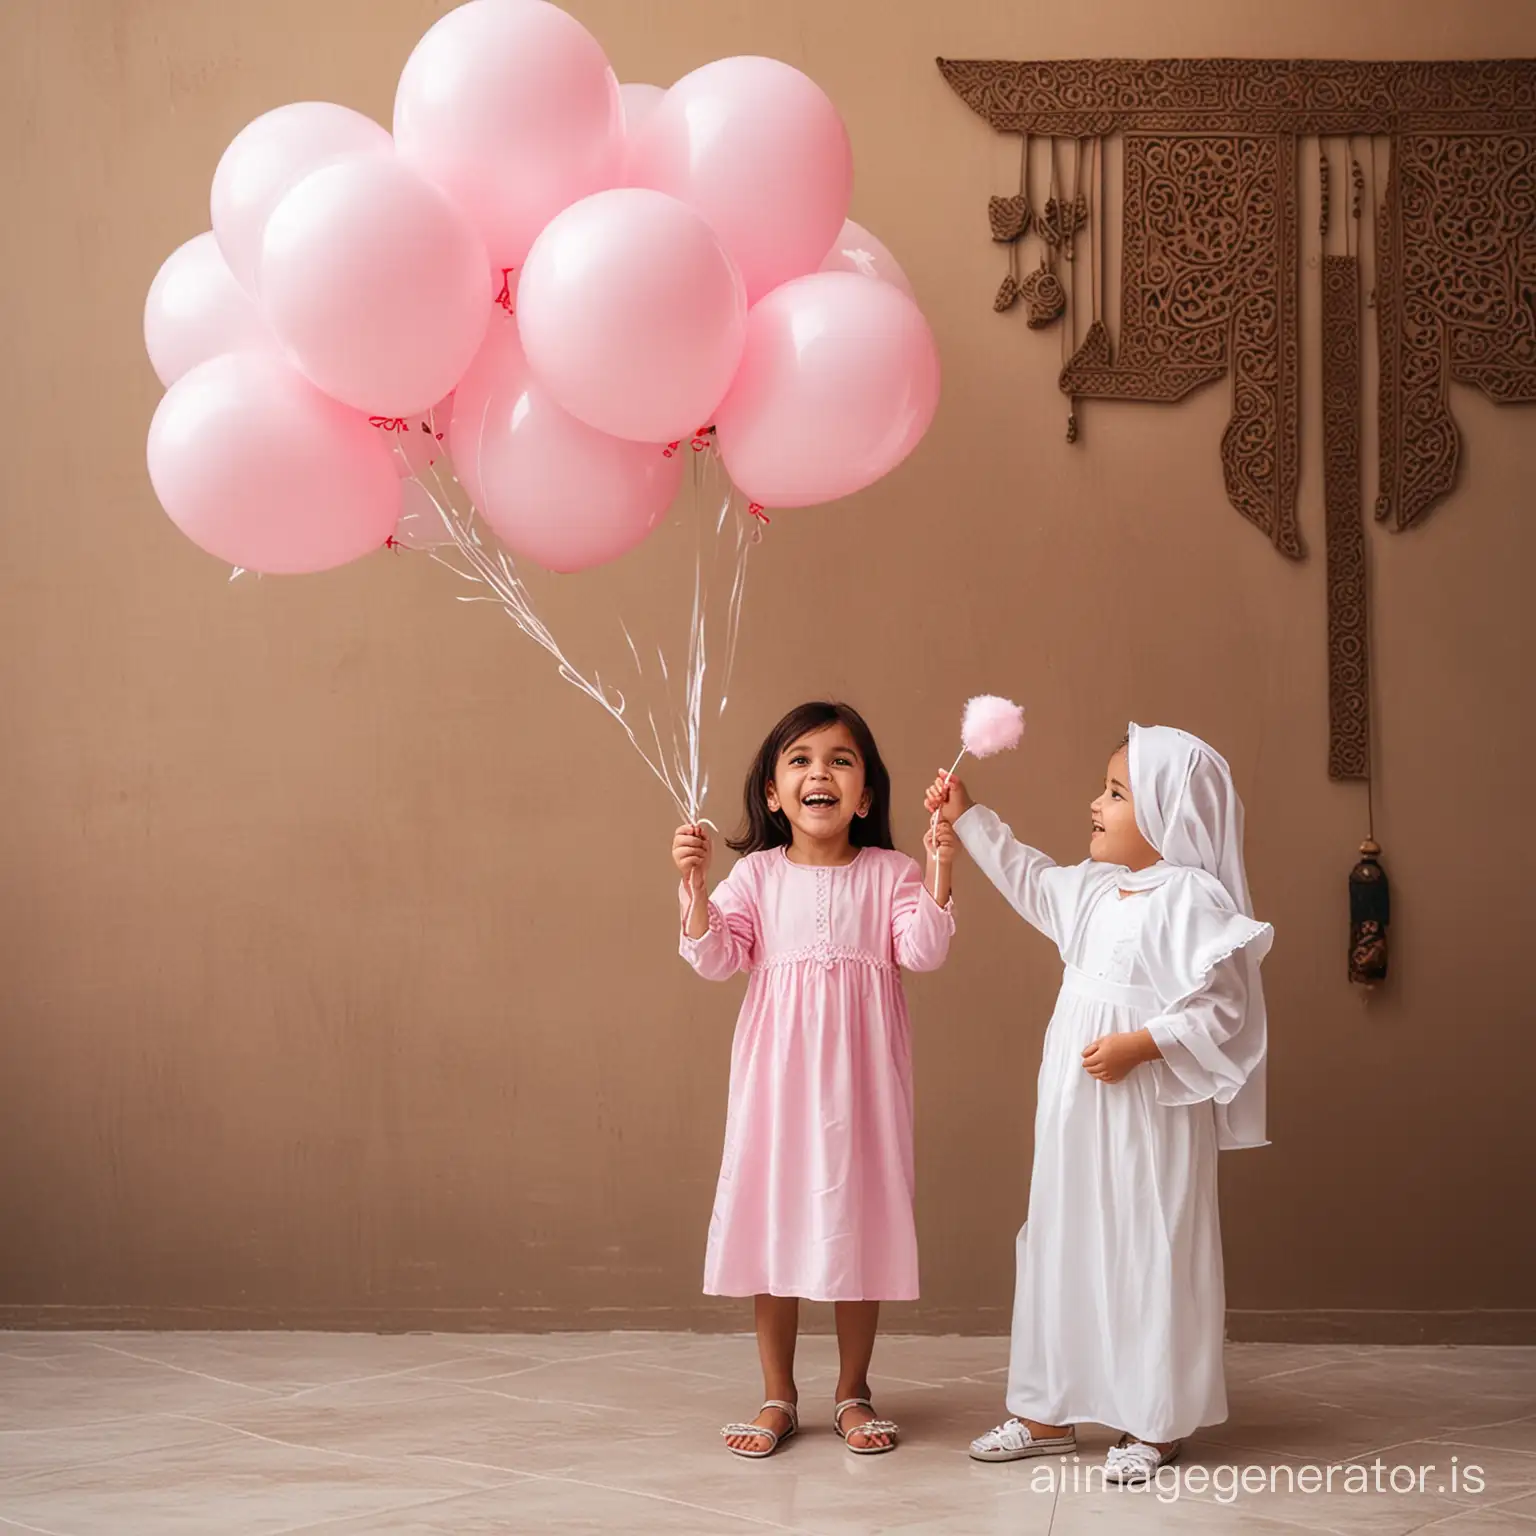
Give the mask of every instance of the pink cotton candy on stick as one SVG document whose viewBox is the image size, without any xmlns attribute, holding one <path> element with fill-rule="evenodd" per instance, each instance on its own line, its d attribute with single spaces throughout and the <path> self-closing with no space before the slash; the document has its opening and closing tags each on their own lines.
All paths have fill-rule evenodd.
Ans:
<svg viewBox="0 0 1536 1536">
<path fill-rule="evenodd" d="M 961 732 L 964 752 L 979 758 L 993 755 L 1001 751 L 1016 748 L 1020 743 L 1024 730 L 1024 710 L 1005 697 L 981 695 L 970 699 L 965 707 Z"/>
<path fill-rule="evenodd" d="M 945 778 L 951 778 L 966 754 L 982 759 L 1020 745 L 1024 731 L 1024 712 L 1022 707 L 1001 696 L 982 695 L 971 698 L 965 706 L 962 723 L 962 749 Z M 932 831 L 936 833 L 939 817 L 937 809 L 933 814 Z M 937 889 L 937 869 L 935 875 L 935 893 Z"/>
</svg>

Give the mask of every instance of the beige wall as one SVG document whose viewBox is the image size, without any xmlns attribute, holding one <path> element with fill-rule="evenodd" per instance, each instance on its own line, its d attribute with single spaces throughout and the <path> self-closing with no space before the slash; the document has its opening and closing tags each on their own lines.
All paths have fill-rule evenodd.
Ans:
<svg viewBox="0 0 1536 1536">
<path fill-rule="evenodd" d="M 668 805 L 612 729 L 495 611 L 454 605 L 448 576 L 421 559 L 379 557 L 326 578 L 229 584 L 158 512 L 143 470 L 143 436 L 158 393 L 138 335 L 142 296 L 161 258 L 206 223 L 206 187 L 221 147 L 254 114 L 292 98 L 335 98 L 387 120 L 398 66 L 442 6 L 419 0 L 10 0 L 0 11 L 0 119 L 8 152 L 3 240 L 5 509 L 0 559 L 0 1322 L 473 1327 L 744 1326 L 745 1310 L 697 1294 L 738 987 L 706 987 L 673 954 Z M 1418 533 L 1376 537 L 1382 771 L 1377 818 L 1398 901 L 1392 985 L 1369 1000 L 1344 983 L 1345 877 L 1364 824 L 1363 795 L 1325 779 L 1324 578 L 1313 335 L 1302 513 L 1315 558 L 1291 567 L 1224 504 L 1216 449 L 1227 401 L 1220 387 L 1177 409 L 1088 404 L 1080 446 L 1064 444 L 1056 341 L 989 310 L 1001 266 L 983 217 L 1008 156 L 940 81 L 933 57 L 1221 54 L 1452 58 L 1536 53 L 1536 10 L 1523 2 L 1088 0 L 1043 7 L 960 0 L 572 0 L 624 78 L 665 82 L 717 55 L 765 51 L 810 71 L 845 112 L 859 165 L 855 213 L 899 252 L 940 338 L 947 393 L 928 443 L 901 473 L 844 507 L 777 518 L 752 572 L 741 674 L 714 767 L 724 812 L 760 732 L 791 702 L 835 693 L 865 709 L 895 770 L 903 842 L 916 846 L 920 783 L 950 753 L 964 694 L 988 686 L 1028 701 L 1027 749 L 973 776 L 1020 832 L 1075 859 L 1094 778 L 1128 717 L 1186 725 L 1228 752 L 1249 805 L 1252 883 L 1280 936 L 1270 963 L 1272 1148 L 1223 1162 L 1232 1328 L 1249 1336 L 1536 1337 L 1528 1227 L 1532 1081 L 1530 679 L 1536 416 L 1456 392 L 1466 443 L 1461 489 Z M 914 980 L 924 1301 L 895 1320 L 921 1329 L 1001 1329 L 1011 1297 L 1012 1237 L 1024 1209 L 1035 1073 L 1058 965 L 971 871 L 962 872 L 962 928 L 947 970 Z M 631 574 L 665 585 L 666 561 L 643 553 Z M 587 600 L 574 583 L 558 594 L 577 629 Z"/>
</svg>

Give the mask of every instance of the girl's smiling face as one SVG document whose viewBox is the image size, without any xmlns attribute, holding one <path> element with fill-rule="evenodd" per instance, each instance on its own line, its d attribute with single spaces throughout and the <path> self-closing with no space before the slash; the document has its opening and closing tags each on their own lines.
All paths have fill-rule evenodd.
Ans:
<svg viewBox="0 0 1536 1536">
<path fill-rule="evenodd" d="M 792 827 L 796 841 L 836 845 L 847 841 L 848 830 L 855 816 L 868 813 L 871 797 L 865 781 L 865 766 L 851 732 L 840 721 L 795 739 L 780 752 L 772 782 L 766 789 L 769 811 L 782 811 Z"/>
<path fill-rule="evenodd" d="M 1089 853 L 1091 860 L 1135 870 L 1143 869 L 1158 862 L 1160 856 L 1141 832 L 1136 820 L 1130 785 L 1128 747 L 1122 747 L 1109 760 L 1104 791 L 1091 805 L 1092 830 Z"/>
</svg>

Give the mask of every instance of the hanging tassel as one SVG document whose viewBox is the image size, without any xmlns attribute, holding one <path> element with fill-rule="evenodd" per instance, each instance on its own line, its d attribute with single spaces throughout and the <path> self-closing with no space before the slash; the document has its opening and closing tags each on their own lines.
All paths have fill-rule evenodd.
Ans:
<svg viewBox="0 0 1536 1536">
<path fill-rule="evenodd" d="M 1349 980 L 1368 988 L 1386 980 L 1389 959 L 1390 891 L 1387 876 L 1379 861 L 1381 848 L 1374 840 L 1368 839 L 1360 845 L 1361 858 L 1349 875 L 1350 921 Z"/>
</svg>

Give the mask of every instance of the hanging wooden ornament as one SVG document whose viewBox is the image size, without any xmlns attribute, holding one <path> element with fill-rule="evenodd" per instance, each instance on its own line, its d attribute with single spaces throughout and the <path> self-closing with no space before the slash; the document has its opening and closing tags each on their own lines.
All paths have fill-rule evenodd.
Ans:
<svg viewBox="0 0 1536 1536">
<path fill-rule="evenodd" d="M 998 313 L 1005 312 L 1013 306 L 1024 292 L 1028 279 L 1020 278 L 1019 243 L 1029 235 L 1035 223 L 1029 192 L 1029 136 L 1024 133 L 1021 137 L 1021 154 L 1018 193 L 1010 196 L 995 196 L 989 199 L 988 217 L 993 241 L 1008 246 L 1008 269 L 994 297 L 993 308 Z"/>
<path fill-rule="evenodd" d="M 1344 224 L 1344 254 L 1330 254 L 1326 237 L 1320 263 L 1320 302 L 1324 495 L 1327 577 L 1329 739 L 1328 774 L 1335 781 L 1369 781 L 1372 769 L 1371 735 L 1368 559 L 1361 480 L 1362 369 L 1361 278 L 1358 249 L 1359 211 Z M 1325 173 L 1320 181 L 1326 206 L 1328 181 Z"/>
<path fill-rule="evenodd" d="M 993 241 L 999 243 L 1011 243 L 1023 237 L 1029 230 L 1031 223 L 1029 208 L 1025 196 L 1021 193 L 1006 197 L 994 196 L 989 200 L 989 222 Z"/>
<path fill-rule="evenodd" d="M 1049 269 L 1043 254 L 1039 268 L 1025 277 L 1017 286 L 1017 296 L 1024 299 L 1027 311 L 1026 324 L 1032 329 L 1042 329 L 1060 319 L 1067 309 L 1066 291 L 1056 274 Z"/>
<path fill-rule="evenodd" d="M 1119 328 L 1112 353 L 1094 334 L 1061 377 L 1062 391 L 1074 397 L 1173 402 L 1231 374 L 1234 408 L 1220 447 L 1228 500 L 1291 560 L 1305 554 L 1295 505 L 1301 469 L 1298 139 L 1326 133 L 1390 137 L 1391 174 L 1378 223 L 1373 283 L 1380 356 L 1378 515 L 1401 531 L 1419 522 L 1454 486 L 1460 446 L 1448 385 L 1471 385 L 1496 403 L 1536 402 L 1536 312 L 1530 300 L 1531 183 L 1536 171 L 1536 59 L 1379 61 L 1099 58 L 1049 61 L 939 60 L 939 69 L 963 101 L 1002 133 L 1060 138 L 1118 134 L 1122 142 Z M 1067 222 L 1059 181 L 1036 222 L 1041 239 L 1061 238 Z"/>
<path fill-rule="evenodd" d="M 1381 847 L 1369 837 L 1360 846 L 1361 858 L 1349 875 L 1350 915 L 1349 981 L 1369 988 L 1386 980 L 1389 958 L 1390 890 L 1387 876 L 1380 862 Z"/>
<path fill-rule="evenodd" d="M 1330 188 L 1328 139 L 1320 140 L 1321 254 L 1320 258 L 1324 451 L 1324 489 L 1328 584 L 1330 749 L 1329 776 L 1336 781 L 1364 781 L 1369 833 L 1349 878 L 1350 918 L 1348 973 L 1350 982 L 1371 988 L 1386 979 L 1389 954 L 1390 891 L 1374 833 L 1374 757 L 1371 727 L 1368 562 L 1360 479 L 1361 373 L 1361 223 L 1365 200 L 1363 172 L 1348 141 L 1352 195 L 1349 218 L 1341 220 L 1344 254 L 1330 253 Z"/>
</svg>

